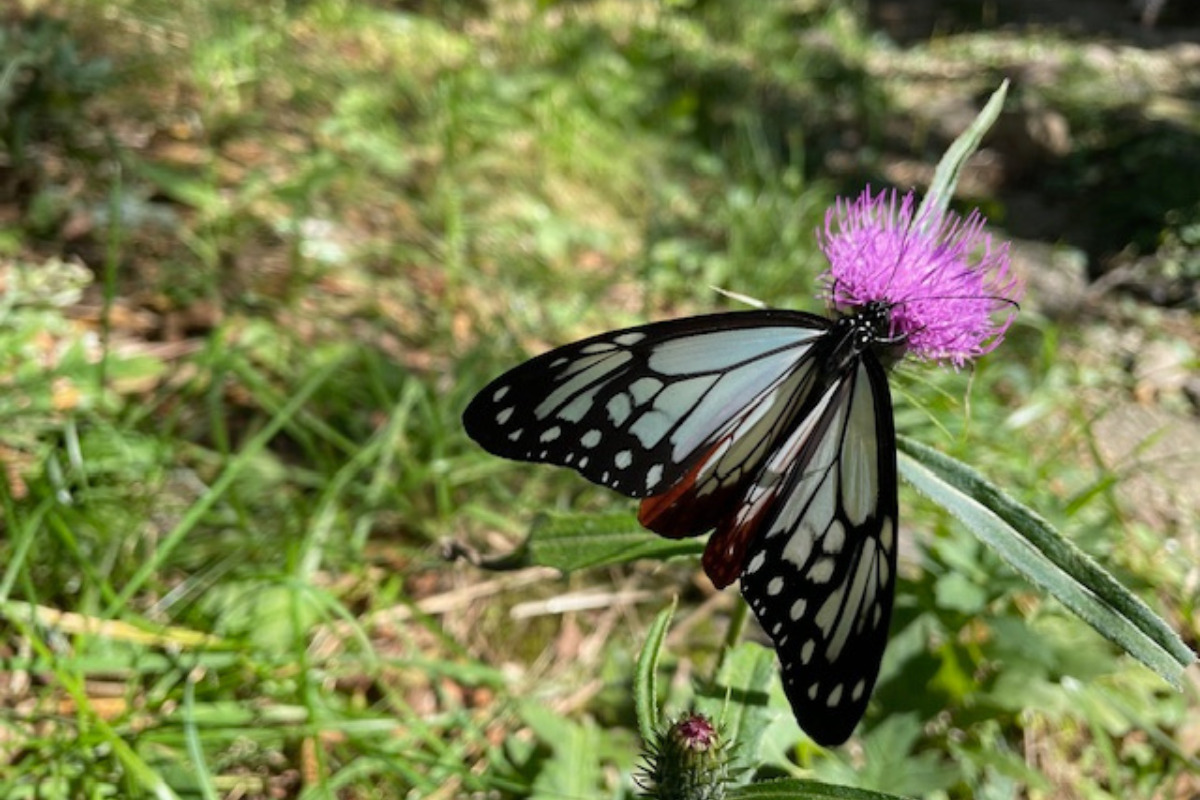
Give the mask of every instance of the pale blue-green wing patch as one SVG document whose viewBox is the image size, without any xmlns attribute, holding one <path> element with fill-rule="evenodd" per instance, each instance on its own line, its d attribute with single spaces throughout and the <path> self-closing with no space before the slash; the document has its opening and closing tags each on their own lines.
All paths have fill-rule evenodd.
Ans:
<svg viewBox="0 0 1200 800">
<path fill-rule="evenodd" d="M 688 472 L 667 491 L 643 500 L 639 513 L 641 523 L 652 530 L 671 537 L 690 536 L 717 527 L 718 533 L 734 519 L 743 517 L 747 493 L 753 483 L 769 479 L 762 471 L 768 460 L 777 461 L 788 451 L 780 448 L 796 425 L 815 388 L 824 382 L 819 367 L 829 348 L 823 339 L 809 349 L 748 403 L 713 436 L 707 439 Z M 723 554 L 720 562 L 714 562 L 711 547 L 706 552 L 704 568 L 719 589 L 733 582 L 741 568 L 736 553 Z M 754 535 L 748 528 L 744 535 Z"/>
<path fill-rule="evenodd" d="M 569 466 L 593 481 L 635 498 L 666 492 L 725 437 L 729 447 L 745 448 L 779 426 L 760 427 L 752 414 L 766 415 L 781 402 L 789 379 L 830 326 L 829 320 L 795 311 L 759 310 L 692 317 L 606 333 L 545 353 L 500 376 L 474 398 L 462 417 L 468 434 L 490 452 L 507 458 Z M 774 445 L 768 434 L 755 452 L 758 459 Z"/>
<path fill-rule="evenodd" d="M 847 739 L 864 712 L 878 674 L 890 619 L 895 582 L 897 511 L 895 435 L 885 370 L 870 351 L 862 353 L 828 389 L 764 468 L 763 479 L 752 485 L 742 512 L 754 515 L 756 534 L 745 553 L 740 588 L 778 652 L 785 691 L 802 728 L 819 744 L 838 744 Z"/>
</svg>

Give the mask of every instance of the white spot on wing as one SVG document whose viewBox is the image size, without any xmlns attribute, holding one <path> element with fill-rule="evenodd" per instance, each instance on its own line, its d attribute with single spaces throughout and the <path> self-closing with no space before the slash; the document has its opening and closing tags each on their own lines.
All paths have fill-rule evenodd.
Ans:
<svg viewBox="0 0 1200 800">
<path fill-rule="evenodd" d="M 663 472 L 663 466 L 660 464 L 655 464 L 647 471 L 646 480 L 647 489 L 649 489 L 656 485 L 661 481 Z"/>
<path fill-rule="evenodd" d="M 501 401 L 508 392 L 511 386 L 506 385 L 498 388 L 493 394 L 492 401 L 497 403 Z"/>
<path fill-rule="evenodd" d="M 499 425 L 504 425 L 511 417 L 514 411 L 514 407 L 509 407 L 500 411 L 496 416 L 496 420 Z"/>
<path fill-rule="evenodd" d="M 612 422 L 617 425 L 623 425 L 628 418 L 631 410 L 631 406 L 629 396 L 624 393 L 618 393 L 609 400 L 606 406 L 609 416 Z"/>
<path fill-rule="evenodd" d="M 812 565 L 807 574 L 808 579 L 816 583 L 827 583 L 833 576 L 835 565 L 835 561 L 831 558 L 820 558 Z"/>
<path fill-rule="evenodd" d="M 764 551 L 759 551 L 749 562 L 746 568 L 746 573 L 751 574 L 759 570 L 765 562 L 766 557 Z"/>
<path fill-rule="evenodd" d="M 653 448 L 668 432 L 672 419 L 662 412 L 652 410 L 643 413 L 629 428 L 629 432 L 638 438 L 642 445 L 648 449 Z"/>
<path fill-rule="evenodd" d="M 565 421 L 575 423 L 580 421 L 592 407 L 599 386 L 577 396 L 558 411 L 557 417 Z"/>
<path fill-rule="evenodd" d="M 812 639 L 808 639 L 802 647 L 801 650 L 801 660 L 802 664 L 806 665 L 810 663 L 815 650 L 816 642 Z"/>
<path fill-rule="evenodd" d="M 561 435 L 561 428 L 557 426 L 552 426 L 541 433 L 538 440 L 543 443 L 547 443 L 555 440 Z"/>
<path fill-rule="evenodd" d="M 815 618 L 816 623 L 824 635 L 828 638 L 838 617 L 841 607 L 845 589 L 844 585 L 829 596 L 818 611 Z M 831 661 L 836 657 L 831 651 L 829 657 Z"/>
<path fill-rule="evenodd" d="M 886 552 L 891 552 L 894 546 L 894 525 L 891 519 L 885 517 L 882 521 L 879 539 L 882 549 Z"/>
<path fill-rule="evenodd" d="M 833 708 L 840 705 L 843 688 L 842 684 L 838 683 L 833 689 L 827 698 L 827 706 Z"/>
<path fill-rule="evenodd" d="M 790 618 L 794 621 L 798 621 L 805 613 L 807 606 L 807 600 L 804 598 L 800 598 L 793 603 L 789 612 Z"/>
<path fill-rule="evenodd" d="M 782 555 L 784 559 L 801 568 L 806 565 L 811 554 L 814 537 L 814 533 L 810 527 L 806 525 L 792 533 L 784 547 Z"/>
<path fill-rule="evenodd" d="M 580 442 L 585 448 L 593 448 L 602 440 L 602 433 L 597 429 L 591 429 L 581 437 Z"/>
<path fill-rule="evenodd" d="M 613 341 L 621 345 L 630 346 L 635 344 L 645 339 L 646 334 L 634 331 L 616 336 Z"/>
<path fill-rule="evenodd" d="M 835 555 L 841 552 L 845 542 L 845 529 L 843 524 L 838 520 L 834 520 L 830 525 L 825 535 L 822 540 L 822 548 L 827 554 Z"/>
<path fill-rule="evenodd" d="M 784 581 L 782 577 L 775 576 L 777 577 L 772 578 L 767 587 L 767 593 L 772 596 L 780 594 L 784 586 Z"/>
<path fill-rule="evenodd" d="M 851 695 L 851 699 L 856 702 L 860 700 L 865 690 L 865 679 L 858 680 L 853 689 Z"/>
<path fill-rule="evenodd" d="M 633 460 L 631 451 L 627 450 L 619 451 L 614 458 L 614 462 L 617 467 L 621 469 L 625 469 L 629 467 Z"/>
</svg>

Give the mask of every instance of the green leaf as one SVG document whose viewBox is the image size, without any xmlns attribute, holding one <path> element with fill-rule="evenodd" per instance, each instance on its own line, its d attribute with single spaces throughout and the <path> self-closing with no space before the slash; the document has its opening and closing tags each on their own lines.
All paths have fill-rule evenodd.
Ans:
<svg viewBox="0 0 1200 800">
<path fill-rule="evenodd" d="M 923 722 L 916 713 L 890 714 L 861 738 L 861 755 L 851 758 L 845 753 L 835 753 L 835 758 L 815 765 L 815 777 L 838 784 L 851 783 L 861 788 L 876 791 L 887 790 L 920 797 L 927 797 L 950 788 L 961 778 L 960 773 L 945 755 L 936 748 L 923 748 L 920 743 L 923 735 Z"/>
<path fill-rule="evenodd" d="M 919 492 L 932 499 L 961 521 L 1020 573 L 1063 603 L 1102 634 L 1179 689 L 1182 685 L 1182 672 L 1197 658 L 1168 624 L 1099 565 L 1035 513 L 1008 496 L 968 466 L 933 449 L 905 437 L 898 437 L 900 472 Z"/>
<path fill-rule="evenodd" d="M 677 599 L 672 599 L 671 604 L 657 615 L 647 632 L 646 640 L 639 655 L 636 669 L 635 684 L 635 699 L 638 725 L 643 741 L 648 742 L 653 740 L 662 720 L 658 708 L 657 671 L 662 649 L 672 618 L 677 606 Z"/>
<path fill-rule="evenodd" d="M 189 507 L 172 529 L 157 544 L 152 558 L 144 562 L 127 582 L 105 612 L 104 617 L 116 616 L 117 610 L 125 606 L 166 561 L 170 555 L 205 518 L 208 513 L 225 495 L 233 485 L 266 449 L 280 431 L 301 411 L 312 396 L 346 361 L 346 356 L 339 356 L 316 370 L 295 390 L 267 424 L 245 443 L 237 454 L 233 456 L 203 495 Z"/>
<path fill-rule="evenodd" d="M 982 587 L 971 581 L 969 577 L 958 572 L 951 572 L 939 578 L 935 585 L 935 594 L 938 607 L 962 612 L 966 614 L 974 614 L 980 612 L 984 607 L 987 601 L 987 595 Z"/>
<path fill-rule="evenodd" d="M 983 137 L 997 118 L 1002 108 L 1009 84 L 1007 78 L 993 94 L 981 112 L 967 129 L 957 137 L 944 154 L 935 171 L 933 181 L 914 219 L 925 220 L 927 212 L 945 212 L 953 195 L 962 169 L 971 155 L 976 151 Z"/>
<path fill-rule="evenodd" d="M 768 726 L 774 721 L 777 712 L 768 705 L 770 691 L 778 673 L 775 651 L 752 642 L 743 642 L 727 651 L 717 675 L 714 690 L 697 699 L 696 710 L 712 719 L 719 720 L 722 734 L 735 744 L 733 772 L 748 778 L 761 763 L 762 742 Z"/>
<path fill-rule="evenodd" d="M 553 757 L 546 760 L 533 783 L 531 798 L 578 798 L 594 796 L 600 781 L 601 769 L 599 758 L 600 733 L 591 722 L 576 723 L 534 702 L 524 702 L 518 708 L 522 719 L 534 732 L 538 739 L 550 748 Z"/>
<path fill-rule="evenodd" d="M 623 563 L 645 558 L 664 559 L 679 555 L 694 555 L 703 552 L 703 541 L 666 539 L 641 527 L 634 516 L 622 513 L 602 515 L 572 514 L 542 514 L 533 522 L 530 534 L 524 546 L 529 565 L 549 566 L 565 571 Z"/>
<path fill-rule="evenodd" d="M 732 800 L 896 800 L 901 796 L 881 793 L 844 786 L 799 779 L 782 779 L 760 782 L 733 789 L 726 796 Z"/>
</svg>

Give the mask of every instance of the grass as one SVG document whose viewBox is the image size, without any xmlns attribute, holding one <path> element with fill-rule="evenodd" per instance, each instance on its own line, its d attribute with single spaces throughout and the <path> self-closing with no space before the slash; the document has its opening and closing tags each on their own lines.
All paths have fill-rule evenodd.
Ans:
<svg viewBox="0 0 1200 800">
<path fill-rule="evenodd" d="M 629 504 L 560 471 L 501 463 L 467 441 L 458 418 L 470 396 L 501 370 L 551 345 L 628 323 L 735 306 L 711 285 L 814 311 L 813 278 L 822 267 L 812 234 L 833 197 L 937 154 L 947 132 L 921 114 L 921 65 L 934 57 L 961 68 L 938 91 L 964 99 L 992 89 L 1012 57 L 984 33 L 903 53 L 882 51 L 842 4 L 770 2 L 750 16 L 734 3 L 370 3 L 329 0 L 298 3 L 35 0 L 8 16 L 1 51 L 34 66 L 0 75 L 0 224 L 3 501 L 0 584 L 0 760 L 3 797 L 630 797 L 637 744 L 630 676 L 644 630 L 675 594 L 681 602 L 662 668 L 670 707 L 685 709 L 714 670 L 736 599 L 705 587 L 691 559 L 557 575 L 530 569 L 490 572 L 442 556 L 450 548 L 487 558 L 513 549 L 540 512 L 627 510 Z M 851 747 L 827 753 L 801 741 L 778 695 L 755 777 L 789 774 L 927 797 L 1164 797 L 1195 792 L 1197 690 L 1176 693 L 1021 581 L 935 507 L 904 493 L 905 542 L 893 637 L 875 702 Z M 1120 366 L 1087 353 L 1089 326 L 1150 329 L 1166 313 L 1135 299 L 1076 325 L 1039 314 L 1036 298 L 1000 350 L 969 375 L 906 367 L 895 377 L 899 430 L 968 461 L 1068 532 L 1196 642 L 1195 535 L 1184 520 L 1149 525 L 1121 491 L 1132 475 L 1104 459 L 1093 399 L 1128 394 Z M 1080 150 L 1055 165 L 1063 182 L 1074 166 L 1101 185 L 1116 112 L 1092 83 L 1044 94 L 1073 118 Z M 1115 166 L 1117 176 L 1155 160 L 1149 144 Z M 584 610 L 554 612 L 543 600 L 597 596 Z M 1076 59 L 1072 42 L 1035 42 Z M 1131 222 L 1144 226 L 1148 203 L 1138 202 Z"/>
</svg>

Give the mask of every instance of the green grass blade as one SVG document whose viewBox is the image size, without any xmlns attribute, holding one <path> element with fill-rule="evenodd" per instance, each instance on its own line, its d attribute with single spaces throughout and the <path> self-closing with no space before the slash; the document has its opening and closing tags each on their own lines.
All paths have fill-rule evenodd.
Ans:
<svg viewBox="0 0 1200 800">
<path fill-rule="evenodd" d="M 228 490 L 241 473 L 302 408 L 315 391 L 321 387 L 345 363 L 345 357 L 333 360 L 316 371 L 295 393 L 263 429 L 250 439 L 203 496 L 191 506 L 181 520 L 157 547 L 152 558 L 145 562 L 130 579 L 107 610 L 105 616 L 114 616 L 160 568 L 163 561 L 197 525 L 205 515 Z"/>
<path fill-rule="evenodd" d="M 194 767 L 194 775 L 197 782 L 199 794 L 206 800 L 217 800 L 218 796 L 206 758 L 198 727 L 195 721 L 195 682 L 190 676 L 184 683 L 183 700 L 183 732 L 189 757 Z"/>
</svg>

